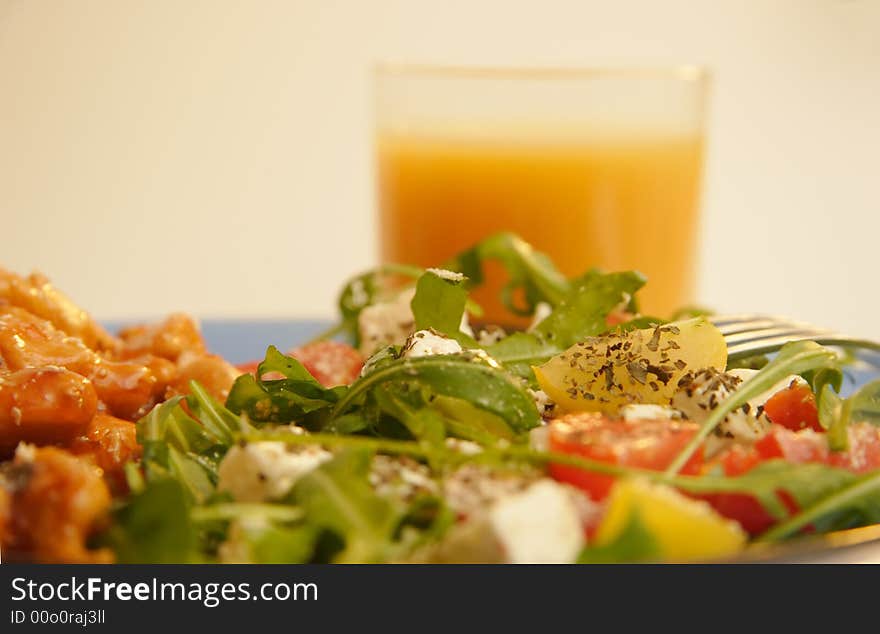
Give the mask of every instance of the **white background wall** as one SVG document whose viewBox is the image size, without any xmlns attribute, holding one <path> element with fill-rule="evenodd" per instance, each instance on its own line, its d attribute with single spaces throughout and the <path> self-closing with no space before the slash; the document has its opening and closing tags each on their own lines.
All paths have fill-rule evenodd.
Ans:
<svg viewBox="0 0 880 634">
<path fill-rule="evenodd" d="M 349 273 L 369 265 L 375 257 L 368 71 L 376 60 L 442 63 L 556 65 L 706 63 L 715 73 L 705 194 L 700 299 L 718 309 L 780 311 L 878 337 L 880 222 L 877 188 L 880 166 L 880 0 L 837 0 L 685 2 L 562 0 L 323 1 L 315 0 L 0 0 L 0 263 L 19 272 L 41 269 L 101 318 L 154 315 L 181 308 L 206 316 L 329 316 L 338 282 Z"/>
</svg>

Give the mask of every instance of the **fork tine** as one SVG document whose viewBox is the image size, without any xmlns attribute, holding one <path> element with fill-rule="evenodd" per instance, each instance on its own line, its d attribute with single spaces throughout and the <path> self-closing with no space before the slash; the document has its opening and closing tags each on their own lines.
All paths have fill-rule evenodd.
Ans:
<svg viewBox="0 0 880 634">
<path fill-rule="evenodd" d="M 740 313 L 742 314 L 720 315 L 711 315 L 707 318 L 717 326 L 740 324 L 744 324 L 755 321 L 763 321 L 770 320 L 775 323 L 789 321 L 786 317 L 754 313 Z"/>
<path fill-rule="evenodd" d="M 760 329 L 740 332 L 724 336 L 728 346 L 749 344 L 751 342 L 757 342 L 766 339 L 791 338 L 805 338 L 818 337 L 833 334 L 831 331 L 814 328 L 791 327 L 787 325 L 777 327 Z"/>
<path fill-rule="evenodd" d="M 757 319 L 745 321 L 738 321 L 727 323 L 715 324 L 719 331 L 725 336 L 732 335 L 737 333 L 746 332 L 763 329 L 780 325 L 779 323 L 770 318 L 764 319 Z"/>
<path fill-rule="evenodd" d="M 781 316 L 750 313 L 711 316 L 710 319 L 722 333 L 728 346 L 728 357 L 732 359 L 773 352 L 785 344 L 794 341 L 812 340 L 822 345 L 850 346 L 880 351 L 880 342 L 856 338 L 803 322 Z"/>
</svg>

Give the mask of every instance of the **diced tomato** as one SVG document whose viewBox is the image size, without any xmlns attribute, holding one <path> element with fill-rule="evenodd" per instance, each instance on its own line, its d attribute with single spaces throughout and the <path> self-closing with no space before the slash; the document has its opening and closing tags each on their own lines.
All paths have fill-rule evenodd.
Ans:
<svg viewBox="0 0 880 634">
<path fill-rule="evenodd" d="M 755 449 L 763 461 L 778 458 L 794 463 L 826 462 L 829 452 L 826 435 L 811 430 L 793 431 L 779 425 L 772 425 L 765 436 L 755 442 Z"/>
<path fill-rule="evenodd" d="M 819 432 L 824 431 L 819 421 L 815 397 L 810 387 L 800 384 L 792 384 L 791 386 L 778 392 L 769 399 L 764 406 L 764 412 L 770 421 L 792 430 L 811 429 Z"/>
<path fill-rule="evenodd" d="M 665 469 L 695 435 L 699 427 L 693 423 L 681 421 L 661 420 L 628 421 L 610 419 L 599 413 L 579 413 L 567 415 L 550 423 L 550 450 L 558 452 L 582 456 L 589 459 L 606 463 L 659 471 Z M 614 477 L 560 464 L 551 464 L 548 471 L 555 479 L 572 484 L 586 491 L 596 501 L 606 497 L 614 481 Z M 680 473 L 696 474 L 701 471 L 703 460 L 701 448 L 688 461 Z"/>
<path fill-rule="evenodd" d="M 364 359 L 360 353 L 350 345 L 340 342 L 326 340 L 315 342 L 292 350 L 288 353 L 301 362 L 305 367 L 320 383 L 326 387 L 351 384 L 359 375 L 364 363 Z"/>
</svg>

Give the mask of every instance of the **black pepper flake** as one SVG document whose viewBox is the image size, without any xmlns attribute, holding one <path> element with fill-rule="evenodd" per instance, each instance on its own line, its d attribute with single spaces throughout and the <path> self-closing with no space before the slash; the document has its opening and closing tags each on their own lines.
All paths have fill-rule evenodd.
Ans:
<svg viewBox="0 0 880 634">
<path fill-rule="evenodd" d="M 665 385 L 672 379 L 672 375 L 670 370 L 661 366 L 657 366 L 650 364 L 647 365 L 647 370 L 652 373 L 656 375 L 658 381 L 659 381 Z"/>
</svg>

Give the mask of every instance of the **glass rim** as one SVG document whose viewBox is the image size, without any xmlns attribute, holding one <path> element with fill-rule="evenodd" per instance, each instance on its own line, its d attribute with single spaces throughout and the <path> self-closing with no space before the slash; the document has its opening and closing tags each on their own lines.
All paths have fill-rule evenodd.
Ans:
<svg viewBox="0 0 880 634">
<path fill-rule="evenodd" d="M 453 79 L 516 79 L 549 80 L 602 78 L 665 79 L 681 81 L 708 81 L 711 77 L 711 71 L 707 66 L 698 64 L 675 64 L 655 66 L 601 65 L 593 66 L 479 66 L 414 63 L 378 62 L 372 68 L 374 78 L 385 77 L 399 77 Z"/>
</svg>

